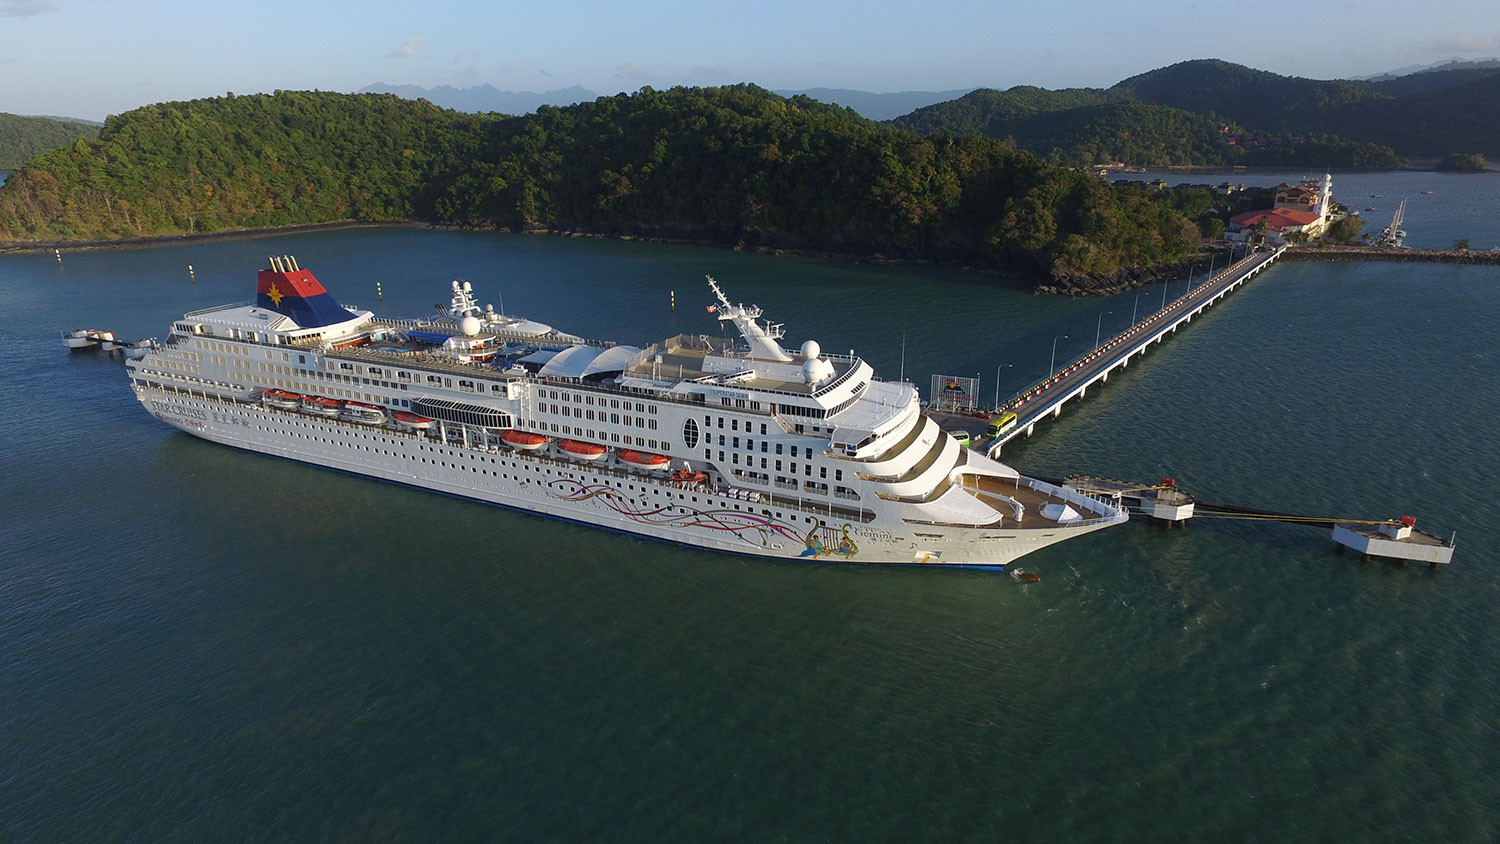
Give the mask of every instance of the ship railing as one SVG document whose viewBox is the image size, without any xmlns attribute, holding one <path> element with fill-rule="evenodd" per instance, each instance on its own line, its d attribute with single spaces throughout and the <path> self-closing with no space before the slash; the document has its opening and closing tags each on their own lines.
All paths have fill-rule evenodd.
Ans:
<svg viewBox="0 0 1500 844">
<path fill-rule="evenodd" d="M 228 309 L 253 306 L 257 304 L 257 300 L 249 300 L 194 310 L 186 313 L 183 318 L 186 319 L 205 314 Z"/>
</svg>

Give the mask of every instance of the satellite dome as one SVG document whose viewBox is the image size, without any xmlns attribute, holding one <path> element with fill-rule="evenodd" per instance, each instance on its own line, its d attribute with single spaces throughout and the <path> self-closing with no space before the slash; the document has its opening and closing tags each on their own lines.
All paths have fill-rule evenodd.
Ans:
<svg viewBox="0 0 1500 844">
<path fill-rule="evenodd" d="M 820 357 L 821 351 L 821 347 L 817 341 L 809 339 L 802 344 L 801 348 L 801 352 L 804 357 L 810 360 Z"/>
<path fill-rule="evenodd" d="M 809 385 L 816 385 L 833 375 L 834 371 L 833 365 L 828 361 L 813 357 L 809 357 L 802 366 L 802 373 L 805 380 Z M 807 342 L 816 347 L 816 343 L 812 341 Z M 804 344 L 804 351 L 807 345 Z"/>
<path fill-rule="evenodd" d="M 463 317 L 460 323 L 461 330 L 464 335 L 470 337 L 474 337 L 479 333 L 481 324 L 479 319 L 471 315 Z"/>
</svg>

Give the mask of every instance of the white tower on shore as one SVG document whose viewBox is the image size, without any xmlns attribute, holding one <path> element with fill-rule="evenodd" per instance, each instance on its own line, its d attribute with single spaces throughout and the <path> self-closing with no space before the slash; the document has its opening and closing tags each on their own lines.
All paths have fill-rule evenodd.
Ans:
<svg viewBox="0 0 1500 844">
<path fill-rule="evenodd" d="M 1326 228 L 1331 208 L 1332 179 L 1331 174 L 1325 173 L 1321 190 L 1318 197 L 1317 210 L 1319 217 L 1319 230 Z"/>
</svg>

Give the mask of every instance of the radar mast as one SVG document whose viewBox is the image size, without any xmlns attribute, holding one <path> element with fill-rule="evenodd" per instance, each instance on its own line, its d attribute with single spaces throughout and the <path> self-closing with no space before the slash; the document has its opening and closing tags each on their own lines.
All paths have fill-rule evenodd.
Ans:
<svg viewBox="0 0 1500 844">
<path fill-rule="evenodd" d="M 793 358 L 775 341 L 784 336 L 783 325 L 767 322 L 764 327 L 756 321 L 762 314 L 762 310 L 754 305 L 732 304 L 712 277 L 705 276 L 719 303 L 717 307 L 719 321 L 732 321 L 750 346 L 751 357 L 791 363 Z"/>
</svg>

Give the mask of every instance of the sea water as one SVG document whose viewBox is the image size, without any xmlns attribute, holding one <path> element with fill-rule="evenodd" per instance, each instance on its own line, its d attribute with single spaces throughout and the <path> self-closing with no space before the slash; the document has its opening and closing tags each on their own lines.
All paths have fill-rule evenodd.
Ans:
<svg viewBox="0 0 1500 844">
<path fill-rule="evenodd" d="M 1375 519 L 1407 514 L 1459 543 L 1453 565 L 1435 573 L 1336 555 L 1326 529 L 1200 518 L 1176 532 L 1137 520 L 1023 558 L 1039 584 L 986 573 L 770 562 L 654 542 L 303 466 L 203 442 L 151 419 L 133 398 L 118 360 L 63 350 L 59 329 L 104 327 L 128 339 L 162 333 L 184 311 L 248 299 L 265 255 L 293 253 L 344 302 L 394 316 L 432 313 L 455 277 L 471 281 L 480 300 L 563 329 L 642 345 L 679 332 L 719 334 L 704 273 L 802 338 L 868 358 L 883 378 L 977 375 L 987 396 L 1012 392 L 1046 373 L 1052 344 L 1067 358 L 1147 312 L 1163 288 L 1079 301 L 1029 295 L 1022 283 L 940 269 L 876 267 L 694 247 L 500 234 L 364 229 L 141 249 L 0 257 L 4 467 L 0 480 L 0 836 L 7 840 L 1203 840 L 1486 840 L 1500 818 L 1497 509 L 1487 483 L 1500 473 L 1500 374 L 1494 351 L 1500 269 L 1417 264 L 1277 264 L 1004 454 L 1019 469 L 1052 475 L 1080 471 L 1151 483 L 1166 475 L 1204 498 L 1313 515 Z"/>
</svg>

